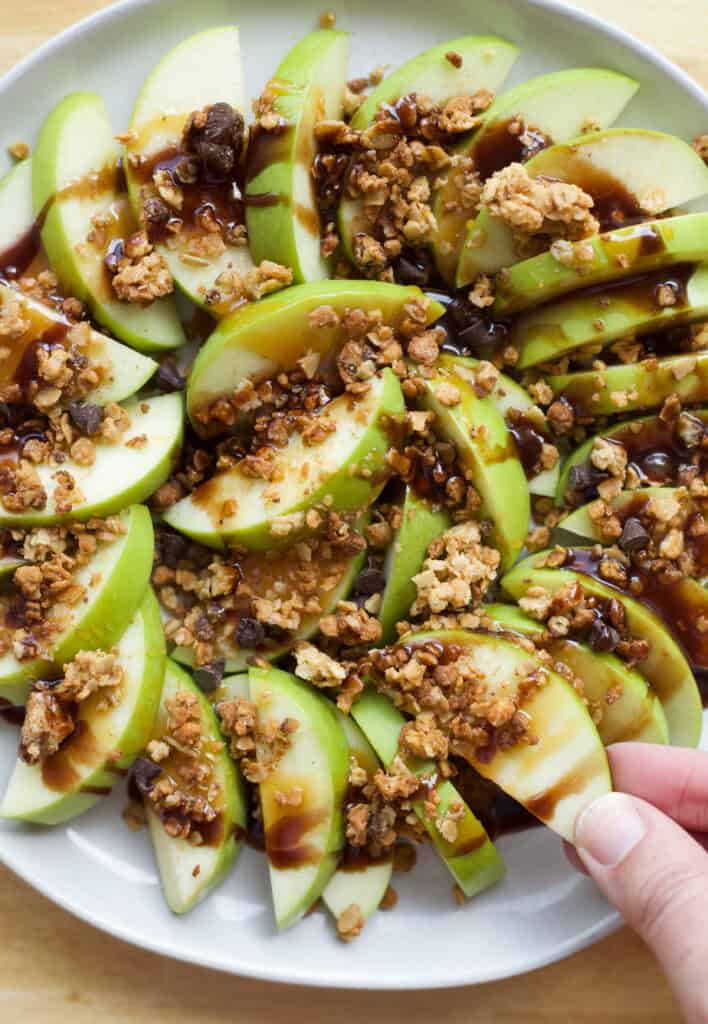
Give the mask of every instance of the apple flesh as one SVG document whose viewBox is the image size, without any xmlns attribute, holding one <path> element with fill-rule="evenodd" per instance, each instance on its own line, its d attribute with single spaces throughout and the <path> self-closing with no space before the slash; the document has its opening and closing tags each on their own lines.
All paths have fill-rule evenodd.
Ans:
<svg viewBox="0 0 708 1024">
<path fill-rule="evenodd" d="M 32 160 L 29 158 L 12 167 L 0 180 L 0 260 L 8 252 L 25 236 L 32 231 L 34 223 L 34 213 L 32 201 Z"/>
<path fill-rule="evenodd" d="M 341 120 L 349 56 L 349 35 L 325 28 L 310 33 L 298 42 L 284 59 L 264 92 L 274 94 L 273 113 L 285 121 L 285 131 L 276 133 L 259 129 L 251 136 L 246 177 L 246 219 L 253 261 L 271 260 L 291 268 L 295 284 L 329 278 L 330 266 L 320 253 L 320 220 L 312 168 L 317 149 L 315 126 L 318 120 Z"/>
<path fill-rule="evenodd" d="M 493 396 L 479 397 L 468 379 L 464 375 L 466 367 L 453 358 L 441 360 L 434 378 L 423 380 L 425 390 L 421 399 L 422 405 L 436 414 L 434 429 L 446 440 L 455 444 L 461 464 L 473 474 L 472 482 L 482 497 L 482 514 L 494 524 L 490 542 L 500 550 L 503 570 L 511 567 L 523 548 L 530 517 L 529 489 L 514 441 Z M 441 384 L 449 384 L 458 389 L 461 399 L 457 405 L 447 407 L 438 398 L 436 393 Z"/>
<path fill-rule="evenodd" d="M 583 702 L 570 684 L 557 673 L 547 669 L 547 681 L 523 697 L 519 707 L 530 719 L 535 743 L 520 742 L 510 747 L 496 750 L 489 756 L 482 756 L 473 743 L 461 755 L 483 776 L 489 779 L 567 841 L 573 843 L 575 822 L 579 813 L 594 800 L 612 789 L 609 767 L 600 736 Z M 544 664 L 539 658 L 506 639 L 490 634 L 451 630 L 407 635 L 404 643 L 414 647 L 430 640 L 444 647 L 452 645 L 461 648 L 485 681 L 488 694 L 515 695 L 525 678 Z"/>
<path fill-rule="evenodd" d="M 115 706 L 102 710 L 100 690 L 79 706 L 76 729 L 64 742 L 58 751 L 38 764 L 30 765 L 18 757 L 0 809 L 0 817 L 53 825 L 73 819 L 100 801 L 127 771 L 150 737 L 159 703 L 165 669 L 165 646 L 159 609 L 152 591 L 148 589 L 138 612 L 116 645 L 117 662 L 123 670 L 121 699 Z M 117 751 L 120 755 L 117 761 L 111 758 Z"/>
<path fill-rule="evenodd" d="M 53 269 L 67 293 L 87 302 L 96 321 L 127 344 L 146 352 L 172 349 L 184 343 L 185 337 L 173 299 L 168 296 L 157 300 L 148 306 L 120 301 L 114 293 L 104 262 L 105 245 L 113 239 L 126 238 L 138 230 L 126 198 L 119 189 L 117 168 L 120 153 L 103 100 L 93 93 L 74 93 L 64 98 L 48 116 L 42 127 L 33 158 L 32 191 L 35 216 L 45 216 L 40 236 Z M 97 217 L 108 220 L 101 246 L 89 240 Z"/>
<path fill-rule="evenodd" d="M 381 311 L 384 323 L 396 328 L 406 317 L 406 305 L 423 297 L 420 289 L 377 282 L 350 280 L 331 280 L 292 287 L 242 308 L 220 323 L 198 354 L 190 375 L 187 398 L 188 414 L 198 433 L 210 432 L 199 413 L 221 396 L 230 395 L 250 379 L 257 380 L 273 377 L 280 371 L 290 371 L 309 350 L 323 356 L 344 343 L 344 332 L 340 326 L 313 328 L 310 315 L 322 305 L 331 306 L 340 318 L 349 309 L 360 309 L 366 312 Z M 437 301 L 430 301 L 427 313 L 430 325 L 444 313 L 444 308 Z"/>
<path fill-rule="evenodd" d="M 200 754 L 196 760 L 207 760 L 217 794 L 209 801 L 219 810 L 215 822 L 211 823 L 207 841 L 195 846 L 186 839 L 168 835 L 159 816 L 146 798 L 145 805 L 150 834 L 164 896 L 168 906 L 176 914 L 184 914 L 200 902 L 222 882 L 232 868 L 240 850 L 247 820 L 248 802 L 244 784 L 231 758 L 219 728 L 217 716 L 211 704 L 194 683 L 189 675 L 168 659 L 161 700 L 152 736 L 158 739 L 164 734 L 168 714 L 166 703 L 182 691 L 198 697 L 202 743 L 213 747 L 216 752 Z M 169 776 L 171 767 L 169 758 L 163 765 L 163 771 Z M 179 759 L 182 754 L 170 755 Z"/>
<path fill-rule="evenodd" d="M 95 440 L 95 462 L 89 466 L 81 465 L 68 456 L 61 469 L 71 473 L 83 498 L 67 512 L 56 511 L 55 496 L 57 488 L 56 467 L 47 463 L 36 466 L 39 478 L 49 497 L 44 510 L 12 513 L 0 507 L 0 527 L 36 527 L 76 521 L 84 521 L 96 516 L 112 515 L 131 504 L 137 504 L 147 499 L 169 476 L 182 441 L 184 413 L 180 394 L 168 394 L 145 400 L 130 400 L 123 407 L 130 417 L 130 426 L 118 443 Z M 147 439 L 131 447 L 130 441 L 143 438 Z"/>
<path fill-rule="evenodd" d="M 484 177 L 517 159 L 523 159 L 523 148 L 506 130 L 510 121 L 520 119 L 526 127 L 559 144 L 581 134 L 590 122 L 604 129 L 612 124 L 638 89 L 638 83 L 631 78 L 606 69 L 582 68 L 562 70 L 531 79 L 499 95 L 487 110 L 482 127 L 456 147 L 456 156 L 472 158 Z M 450 174 L 446 183 L 436 192 L 433 209 L 438 227 L 432 247 L 438 271 L 449 284 L 455 283 L 456 273 L 468 225 L 474 215 L 472 210 L 457 207 L 458 189 L 454 174 Z M 459 279 L 458 287 L 467 282 Z"/>
<path fill-rule="evenodd" d="M 97 552 L 75 575 L 76 582 L 86 588 L 85 601 L 67 610 L 61 605 L 48 612 L 48 618 L 61 617 L 62 627 L 56 634 L 50 648 L 35 659 L 20 662 L 10 650 L 0 656 L 0 696 L 17 704 L 23 702 L 32 681 L 69 661 L 81 650 L 110 649 L 129 625 L 140 606 L 148 585 L 152 568 L 154 541 L 152 523 L 148 509 L 143 506 L 133 506 L 120 515 L 126 531 L 109 544 L 99 545 Z"/>
<path fill-rule="evenodd" d="M 274 457 L 274 480 L 253 479 L 241 473 L 239 465 L 214 476 L 165 512 L 165 521 L 175 529 L 210 547 L 240 544 L 254 550 L 264 550 L 291 542 L 313 530 L 304 522 L 307 510 L 324 503 L 337 512 L 361 511 L 372 502 L 385 482 L 385 456 L 391 445 L 391 427 L 404 419 L 405 407 L 399 381 L 388 367 L 379 377 L 373 378 L 368 392 L 356 404 L 345 394 L 328 403 L 321 415 L 336 427 L 319 446 L 306 447 L 301 434 L 293 434 L 284 448 L 278 449 Z"/>
<path fill-rule="evenodd" d="M 409 758 L 407 762 L 410 769 L 425 780 L 438 796 L 437 815 L 443 817 L 451 807 L 462 807 L 465 815 L 457 821 L 458 835 L 453 842 L 446 841 L 436 826 L 435 820 L 427 814 L 424 800 L 413 800 L 413 810 L 425 828 L 436 851 L 467 898 L 471 898 L 499 881 L 505 873 L 504 863 L 481 823 L 472 812 L 450 780 L 439 780 L 435 762 Z M 386 696 L 368 688 L 354 703 L 351 714 L 385 766 L 389 767 L 399 753 L 399 735 L 406 720 Z"/>
<path fill-rule="evenodd" d="M 511 265 L 497 280 L 494 312 L 505 315 L 519 312 L 557 299 L 569 292 L 617 280 L 622 277 L 683 263 L 699 262 L 708 258 L 708 212 L 686 214 L 629 226 L 591 237 L 575 245 L 592 249 L 592 257 L 567 266 L 560 262 L 548 251 Z"/>
<path fill-rule="evenodd" d="M 259 791 L 275 917 L 278 928 L 282 930 L 294 924 L 319 898 L 335 872 L 339 855 L 344 843 L 343 810 L 349 767 L 349 749 L 346 737 L 332 705 L 320 694 L 294 676 L 276 669 L 250 668 L 249 673 L 250 696 L 256 706 L 260 726 L 272 721 L 294 720 L 298 725 L 287 750 L 259 787 Z M 296 787 L 303 792 L 302 802 L 296 807 L 284 806 L 277 800 L 278 794 L 287 794 Z M 268 757 L 268 752 L 257 747 L 257 758 Z"/>
<path fill-rule="evenodd" d="M 546 648 L 554 661 L 564 663 L 583 682 L 583 696 L 595 708 L 599 708 L 602 716 L 596 726 L 604 745 L 628 741 L 669 744 L 668 726 L 661 703 L 639 671 L 627 667 L 616 655 L 597 652 L 587 645 L 567 638 L 559 638 Z M 497 623 L 503 630 L 531 637 L 543 632 L 545 627 L 513 605 L 495 604 L 484 606 L 484 613 Z"/>
<path fill-rule="evenodd" d="M 580 137 L 564 144 L 551 146 L 527 162 L 526 169 L 532 177 L 544 176 L 578 185 L 594 196 L 605 190 L 626 195 L 637 211 L 641 212 L 643 202 L 650 197 L 652 215 L 672 210 L 704 195 L 708 190 L 708 168 L 691 146 L 675 136 L 642 129 L 609 129 Z M 485 207 L 468 227 L 457 270 L 457 286 L 461 287 L 471 282 L 481 273 L 495 273 L 519 261 L 511 229 L 503 222 L 491 216 Z"/>
<path fill-rule="evenodd" d="M 628 631 L 633 637 L 646 640 L 649 648 L 647 656 L 641 663 L 641 672 L 662 703 L 669 730 L 671 744 L 694 747 L 699 743 L 702 726 L 702 710 L 700 694 L 688 662 L 666 624 L 637 600 L 597 579 L 578 570 L 545 568 L 543 562 L 550 552 L 543 552 L 527 557 L 502 579 L 502 588 L 516 600 L 528 593 L 529 587 L 540 586 L 553 595 L 566 583 L 578 583 L 586 593 L 607 599 L 620 601 L 624 609 Z"/>
<path fill-rule="evenodd" d="M 237 26 L 227 25 L 200 32 L 183 41 L 165 56 L 147 78 L 137 99 L 131 116 L 129 140 L 125 147 L 125 170 L 130 200 L 136 217 L 140 219 L 144 207 L 139 165 L 152 163 L 159 156 L 175 156 L 180 152 L 183 129 L 191 112 L 223 101 L 242 113 L 246 107 L 242 79 L 239 32 Z M 220 257 L 192 260 L 179 244 L 174 249 L 161 244 L 157 247 L 165 255 L 176 284 L 190 300 L 214 313 L 218 311 L 208 305 L 205 297 L 221 273 L 231 269 L 244 274 L 253 267 L 248 247 L 228 244 Z"/>
</svg>

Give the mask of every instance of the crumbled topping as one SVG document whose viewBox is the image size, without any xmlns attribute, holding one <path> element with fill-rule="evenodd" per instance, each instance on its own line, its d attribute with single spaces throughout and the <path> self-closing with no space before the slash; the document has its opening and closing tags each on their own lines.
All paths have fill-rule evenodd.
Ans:
<svg viewBox="0 0 708 1024">
<path fill-rule="evenodd" d="M 479 525 L 472 520 L 452 528 L 431 543 L 421 570 L 413 579 L 417 592 L 417 597 L 411 609 L 411 615 L 416 616 L 427 613 L 439 614 L 448 610 L 457 611 L 475 606 L 483 600 L 489 587 L 496 577 L 500 561 L 499 552 L 482 544 Z"/>
<path fill-rule="evenodd" d="M 149 305 L 157 299 L 170 294 L 174 291 L 174 282 L 166 258 L 162 253 L 155 251 L 145 231 L 140 231 L 125 241 L 123 256 L 108 266 L 116 266 L 111 279 L 112 286 L 119 300 L 140 305 Z"/>
<path fill-rule="evenodd" d="M 514 163 L 498 171 L 487 180 L 482 191 L 482 201 L 488 208 L 492 216 L 500 219 L 510 226 L 515 233 L 525 236 L 542 234 L 576 240 L 585 238 L 598 232 L 600 224 L 592 214 L 593 199 L 579 187 L 568 183 L 531 177 L 522 164 Z"/>
</svg>

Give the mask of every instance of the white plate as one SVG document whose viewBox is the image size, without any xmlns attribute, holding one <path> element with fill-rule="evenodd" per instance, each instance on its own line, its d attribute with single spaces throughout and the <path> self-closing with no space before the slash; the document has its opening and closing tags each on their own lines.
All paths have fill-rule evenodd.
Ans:
<svg viewBox="0 0 708 1024">
<path fill-rule="evenodd" d="M 146 833 L 131 834 L 118 817 L 125 797 L 121 791 L 74 823 L 53 830 L 0 824 L 0 858 L 27 881 L 69 911 L 120 938 L 184 960 L 259 978 L 314 985 L 390 989 L 460 985 L 507 977 L 558 960 L 600 938 L 618 925 L 618 919 L 589 881 L 568 868 L 559 841 L 545 829 L 506 837 L 499 844 L 509 869 L 506 881 L 460 910 L 453 902 L 451 878 L 427 850 L 412 873 L 394 878 L 400 905 L 392 912 L 378 914 L 352 946 L 339 943 L 325 914 L 315 913 L 286 934 L 276 934 L 271 913 L 264 858 L 246 849 L 232 875 L 210 899 L 182 920 L 171 915 L 163 904 Z M 231 0 L 131 0 L 92 17 L 49 43 L 7 76 L 0 85 L 1 148 L 18 138 L 32 142 L 45 114 L 63 94 L 80 89 L 98 90 L 106 98 L 117 131 L 125 128 L 136 90 L 157 59 L 178 41 L 201 28 L 236 21 L 241 27 L 248 96 L 256 95 L 289 47 L 316 22 L 325 0 L 276 0 L 236 3 Z M 510 82 L 564 66 L 604 65 L 636 76 L 643 85 L 622 123 L 663 129 L 690 138 L 708 129 L 708 98 L 695 84 L 657 54 L 588 16 L 542 0 L 359 0 L 350 16 L 339 5 L 339 26 L 353 31 L 353 74 L 365 73 L 378 63 L 397 63 L 435 42 L 469 33 L 494 33 L 519 43 L 523 50 Z M 17 738 L 13 730 L 0 724 L 0 780 L 8 776 Z"/>
</svg>

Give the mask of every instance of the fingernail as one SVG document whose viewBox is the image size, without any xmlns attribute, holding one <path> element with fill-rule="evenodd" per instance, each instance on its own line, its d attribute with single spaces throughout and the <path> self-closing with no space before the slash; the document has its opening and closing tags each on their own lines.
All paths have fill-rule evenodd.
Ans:
<svg viewBox="0 0 708 1024">
<path fill-rule="evenodd" d="M 602 866 L 612 868 L 621 864 L 646 835 L 646 827 L 632 799 L 625 794 L 613 792 L 599 798 L 583 811 L 578 818 L 575 825 L 575 839 L 577 851 L 583 859 L 590 858 Z"/>
</svg>

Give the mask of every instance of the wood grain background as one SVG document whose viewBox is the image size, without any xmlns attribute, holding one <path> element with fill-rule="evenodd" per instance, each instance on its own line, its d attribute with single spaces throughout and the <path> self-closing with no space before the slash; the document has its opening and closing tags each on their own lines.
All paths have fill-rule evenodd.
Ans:
<svg viewBox="0 0 708 1024">
<path fill-rule="evenodd" d="M 93 1024 L 100 1015 L 103 1024 L 193 1024 L 284 1024 L 288 1022 L 355 1024 L 406 1020 L 407 1024 L 520 1024 L 543 1022 L 656 1024 L 680 1019 L 663 977 L 641 942 L 626 930 L 561 963 L 510 982 L 428 993 L 339 993 L 334 990 L 313 990 L 248 981 L 178 963 L 131 948 L 70 917 L 0 867 L 0 1022 L 9 1024 Z M 706 43 L 706 0 L 575 0 L 575 4 L 612 21 L 657 47 L 708 86 L 708 47 Z M 106 3 L 89 0 L 0 0 L 0 74 L 48 38 Z"/>
</svg>

